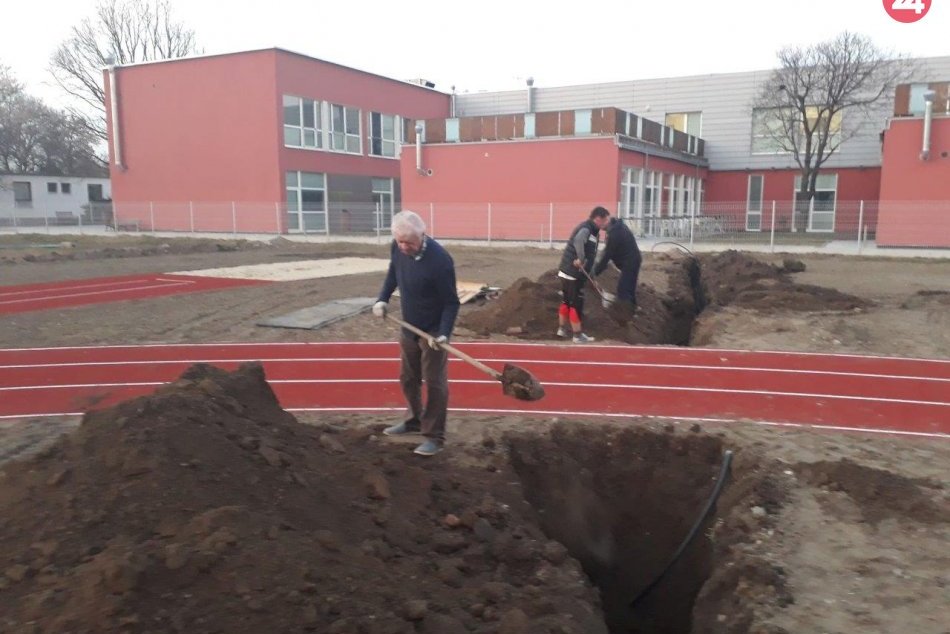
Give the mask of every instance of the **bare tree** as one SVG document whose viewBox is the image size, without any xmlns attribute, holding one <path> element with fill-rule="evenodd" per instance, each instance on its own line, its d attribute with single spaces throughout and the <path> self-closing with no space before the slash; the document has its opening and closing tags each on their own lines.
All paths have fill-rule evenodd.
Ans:
<svg viewBox="0 0 950 634">
<path fill-rule="evenodd" d="M 101 162 L 97 160 L 94 149 L 96 137 L 86 129 L 83 123 L 70 114 L 55 110 L 45 105 L 38 99 L 25 93 L 22 87 L 4 66 L 0 66 L 0 171 L 11 173 L 39 173 L 53 175 L 95 175 L 103 172 Z"/>
<path fill-rule="evenodd" d="M 913 72 L 913 65 L 907 58 L 882 51 L 866 37 L 844 31 L 832 40 L 805 48 L 787 47 L 777 52 L 781 67 L 774 71 L 754 103 L 753 120 L 753 137 L 765 144 L 767 151 L 791 154 L 800 171 L 801 185 L 795 197 L 798 211 L 808 208 L 810 201 L 816 197 L 817 181 L 821 168 L 847 140 L 855 136 L 873 117 L 873 112 L 893 96 L 897 84 L 907 81 Z"/>
<path fill-rule="evenodd" d="M 176 58 L 200 52 L 196 44 L 194 32 L 174 20 L 168 0 L 100 0 L 94 17 L 85 19 L 77 26 L 73 27 L 70 37 L 62 43 L 52 57 L 50 71 L 60 87 L 75 99 L 76 105 L 69 108 L 72 114 L 103 141 L 107 140 L 105 117 L 105 94 L 102 82 L 102 69 L 112 64 L 122 64 Z"/>
</svg>

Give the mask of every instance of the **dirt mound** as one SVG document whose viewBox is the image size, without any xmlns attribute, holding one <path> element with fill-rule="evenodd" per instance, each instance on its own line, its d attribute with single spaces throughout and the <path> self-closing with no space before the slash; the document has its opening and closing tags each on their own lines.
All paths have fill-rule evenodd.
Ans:
<svg viewBox="0 0 950 634">
<path fill-rule="evenodd" d="M 17 264 L 140 257 L 160 255 L 229 252 L 255 250 L 265 247 L 265 243 L 241 239 L 230 239 L 214 240 L 191 238 L 164 239 L 151 236 L 133 239 L 118 237 L 107 238 L 83 237 L 56 244 L 43 244 L 50 242 L 49 236 L 25 235 L 21 243 L 4 243 L 4 253 L 0 254 L 0 264 Z"/>
<path fill-rule="evenodd" d="M 7 464 L 0 480 L 0 584 L 4 605 L 0 628 L 4 632 L 320 632 L 382 634 L 417 632 L 605 632 L 595 592 L 562 546 L 548 540 L 528 517 L 531 511 L 507 475 L 414 457 L 404 444 L 377 443 L 373 430 L 302 425 L 279 407 L 259 365 L 250 364 L 233 373 L 198 365 L 152 395 L 87 415 L 79 429 L 30 459 Z"/>
<path fill-rule="evenodd" d="M 745 253 L 732 250 L 711 255 L 700 255 L 701 287 L 707 303 L 712 306 L 733 305 L 765 312 L 784 310 L 809 311 L 838 310 L 851 310 L 869 305 L 865 300 L 833 289 L 794 283 L 787 274 L 788 267 L 777 268 Z"/>
<path fill-rule="evenodd" d="M 585 287 L 585 306 L 584 331 L 602 340 L 621 341 L 632 344 L 685 344 L 689 339 L 690 325 L 697 311 L 696 301 L 690 279 L 690 270 L 694 262 L 689 259 L 660 255 L 650 265 L 656 266 L 667 288 L 660 292 L 651 284 L 640 283 L 637 292 L 638 308 L 635 313 L 630 307 L 617 303 L 604 306 L 598 293 L 588 282 Z M 502 292 L 499 298 L 459 316 L 459 325 L 482 335 L 506 334 L 534 340 L 556 340 L 557 313 L 561 300 L 561 283 L 554 269 L 533 280 L 520 278 Z M 619 275 L 612 267 L 596 279 L 605 291 L 615 292 Z"/>
<path fill-rule="evenodd" d="M 846 493 L 854 502 L 867 521 L 876 523 L 889 518 L 906 519 L 929 524 L 950 522 L 950 504 L 940 496 L 938 483 L 922 479 L 911 479 L 883 470 L 875 469 L 846 460 L 834 462 L 825 461 L 799 464 L 802 478 L 812 485 Z"/>
</svg>

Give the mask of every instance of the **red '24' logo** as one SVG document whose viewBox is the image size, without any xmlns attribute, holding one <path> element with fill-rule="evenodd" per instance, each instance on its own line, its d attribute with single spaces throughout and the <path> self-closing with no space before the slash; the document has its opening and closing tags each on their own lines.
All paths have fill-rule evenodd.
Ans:
<svg viewBox="0 0 950 634">
<path fill-rule="evenodd" d="M 929 10 L 932 0 L 883 0 L 884 8 L 887 12 L 894 20 L 905 23 L 913 23 L 923 18 Z"/>
</svg>

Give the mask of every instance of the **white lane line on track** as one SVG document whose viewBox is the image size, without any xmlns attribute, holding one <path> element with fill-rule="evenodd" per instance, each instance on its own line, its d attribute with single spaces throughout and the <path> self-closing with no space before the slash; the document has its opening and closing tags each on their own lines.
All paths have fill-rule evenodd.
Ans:
<svg viewBox="0 0 950 634">
<path fill-rule="evenodd" d="M 96 295 L 101 295 L 119 293 L 127 293 L 135 291 L 147 290 L 159 288 L 169 288 L 177 286 L 187 286 L 196 284 L 195 281 L 169 281 L 169 283 L 140 286 L 109 290 L 105 291 L 93 291 L 81 293 L 76 293 L 60 295 L 54 295 L 43 297 L 37 297 L 13 300 L 8 300 L 0 301 L 0 305 L 21 303 L 28 302 L 37 302 Z"/>
<path fill-rule="evenodd" d="M 545 387 L 556 387 L 594 389 L 608 389 L 716 393 L 820 399 L 845 400 L 884 403 L 892 403 L 950 407 L 950 402 L 884 398 L 880 397 L 758 390 L 748 390 L 725 388 L 706 388 L 674 386 L 623 384 L 548 382 L 544 382 Z M 105 387 L 138 387 L 163 385 L 168 382 L 128 382 L 118 383 L 62 384 L 7 387 L 0 387 L 0 392 L 11 391 L 49 390 L 62 389 L 83 389 Z M 267 381 L 275 385 L 288 384 L 398 384 L 397 379 L 279 379 Z M 494 380 L 450 380 L 449 384 L 497 384 Z"/>
<path fill-rule="evenodd" d="M 300 343 L 270 342 L 168 343 L 157 342 L 132 345 L 65 346 L 57 347 L 15 348 L 0 348 L 0 353 L 11 352 L 86 350 L 156 348 L 248 347 L 257 347 L 268 348 L 273 347 L 344 346 L 350 348 L 356 346 L 379 345 L 391 346 L 398 349 L 395 341 L 335 342 L 312 342 Z M 677 348 L 671 352 L 678 354 L 695 355 L 729 353 L 748 355 L 762 354 L 795 357 L 841 358 L 871 360 L 890 360 L 902 362 L 922 362 L 943 365 L 950 365 L 950 360 L 906 357 L 866 355 L 841 353 L 822 353 L 767 350 L 746 350 L 707 348 Z M 484 342 L 462 342 L 463 347 L 479 346 L 502 347 L 551 348 L 579 350 L 579 348 L 570 344 L 544 343 Z M 583 349 L 595 348 L 605 350 L 656 352 L 661 349 L 654 346 L 620 345 L 587 345 Z"/>
<path fill-rule="evenodd" d="M 478 360 L 485 362 L 542 365 L 572 365 L 614 367 L 683 369 L 689 370 L 766 372 L 784 374 L 822 375 L 905 380 L 918 380 L 950 383 L 950 378 L 932 377 L 917 375 L 882 374 L 862 372 L 773 368 L 750 366 L 719 366 L 659 363 L 590 361 L 539 360 L 531 359 L 500 359 L 484 357 Z M 370 357 L 360 358 L 328 357 L 277 357 L 273 358 L 259 357 L 233 359 L 191 359 L 123 361 L 74 362 L 0 365 L 0 369 L 11 369 L 149 365 L 162 365 L 200 363 L 237 363 L 254 362 L 271 363 L 372 362 L 399 362 L 399 357 Z M 454 363 L 465 363 L 459 359 L 448 359 Z"/>
<path fill-rule="evenodd" d="M 83 289 L 107 287 L 114 287 L 126 285 L 137 284 L 152 280 L 142 279 L 132 279 L 130 280 L 107 282 L 92 284 L 81 284 L 39 289 L 16 291 L 0 291 L 0 297 L 31 294 L 48 293 L 62 291 L 70 291 Z"/>
</svg>

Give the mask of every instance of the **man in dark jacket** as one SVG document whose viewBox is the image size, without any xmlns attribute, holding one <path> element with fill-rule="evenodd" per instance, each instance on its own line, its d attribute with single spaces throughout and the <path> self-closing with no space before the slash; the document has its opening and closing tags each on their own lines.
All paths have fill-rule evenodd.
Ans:
<svg viewBox="0 0 950 634">
<path fill-rule="evenodd" d="M 598 206 L 591 211 L 589 218 L 574 228 L 564 250 L 559 267 L 558 275 L 562 284 L 562 300 L 558 314 L 559 326 L 557 332 L 558 337 L 572 336 L 573 343 L 587 343 L 595 340 L 583 332 L 582 323 L 584 298 L 582 289 L 587 278 L 582 271 L 590 272 L 593 268 L 599 242 L 599 232 L 608 224 L 610 217 L 609 212 L 605 208 Z"/>
<path fill-rule="evenodd" d="M 430 335 L 421 337 L 403 328 L 400 335 L 401 363 L 400 383 L 408 405 L 406 421 L 383 430 L 387 436 L 420 433 L 427 439 L 414 450 L 417 455 L 430 456 L 440 452 L 444 444 L 448 399 L 447 353 L 439 344 L 447 342 L 452 333 L 460 304 L 457 293 L 454 263 L 447 251 L 433 239 L 425 234 L 426 224 L 416 213 L 407 210 L 393 215 L 390 267 L 377 301 L 373 307 L 373 315 L 385 318 L 390 297 L 399 287 L 403 320 Z M 423 409 L 421 385 L 424 380 L 427 387 L 427 400 Z"/>
<path fill-rule="evenodd" d="M 621 272 L 617 287 L 617 301 L 626 302 L 636 307 L 636 293 L 638 276 L 642 261 L 642 257 L 634 236 L 625 222 L 618 218 L 611 218 L 606 228 L 605 248 L 597 261 L 593 270 L 593 276 L 599 275 L 607 268 L 608 262 L 612 262 Z"/>
</svg>

